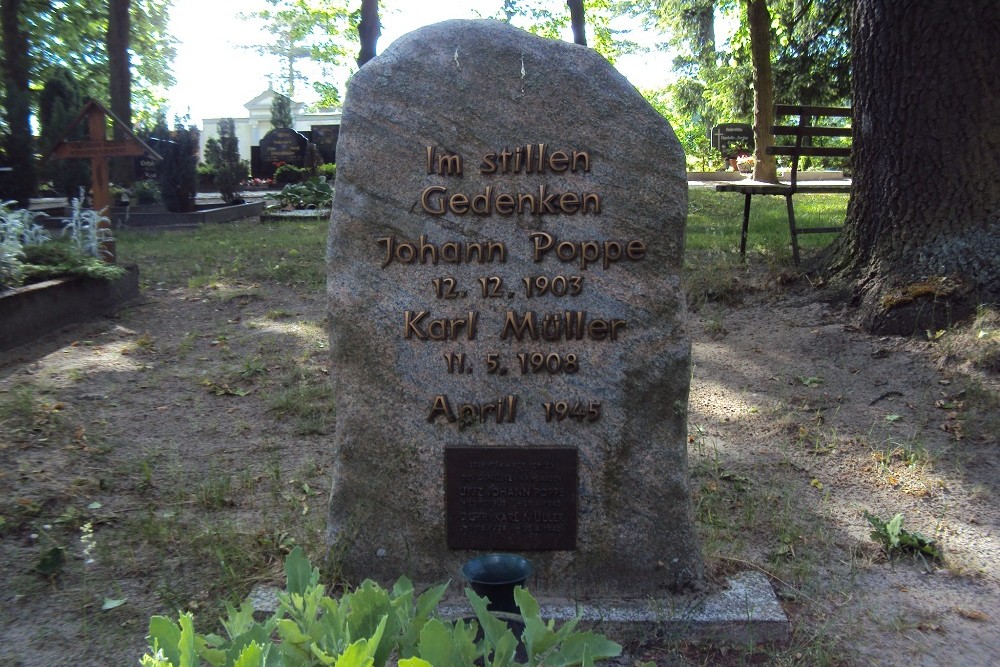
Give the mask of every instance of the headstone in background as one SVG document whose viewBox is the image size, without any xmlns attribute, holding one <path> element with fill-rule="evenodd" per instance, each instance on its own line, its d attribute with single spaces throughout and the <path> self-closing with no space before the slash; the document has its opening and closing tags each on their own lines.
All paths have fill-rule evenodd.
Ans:
<svg viewBox="0 0 1000 667">
<path fill-rule="evenodd" d="M 748 154 L 752 152 L 755 144 L 752 125 L 743 123 L 727 123 L 715 126 L 712 131 L 712 146 L 721 152 L 724 158 L 736 157 L 738 153 L 744 152 Z"/>
<path fill-rule="evenodd" d="M 134 176 L 135 180 L 158 180 L 158 160 L 147 152 L 142 155 L 134 159 Z"/>
<path fill-rule="evenodd" d="M 336 146 L 340 129 L 340 125 L 314 125 L 311 127 L 312 133 L 312 140 L 319 150 L 323 158 L 326 163 L 336 163 Z"/>
<path fill-rule="evenodd" d="M 290 128 L 276 128 L 267 133 L 259 142 L 261 174 L 263 178 L 272 178 L 279 162 L 298 167 L 303 167 L 306 148 L 308 141 L 303 135 Z"/>
<path fill-rule="evenodd" d="M 327 255 L 332 376 L 337 408 L 329 539 L 348 582 L 371 577 L 387 583 L 404 574 L 424 583 L 457 578 L 461 564 L 483 550 L 525 551 L 535 565 L 531 590 L 571 596 L 646 595 L 696 586 L 702 578 L 702 559 L 691 516 L 686 423 L 691 358 L 680 283 L 688 196 L 683 151 L 668 123 L 604 59 L 588 48 L 537 37 L 496 21 L 450 21 L 406 34 L 352 77 L 338 143 L 338 168 Z"/>
<path fill-rule="evenodd" d="M 251 178 L 266 178 L 263 174 L 263 167 L 261 163 L 261 156 L 260 145 L 250 147 L 250 156 Z"/>
</svg>

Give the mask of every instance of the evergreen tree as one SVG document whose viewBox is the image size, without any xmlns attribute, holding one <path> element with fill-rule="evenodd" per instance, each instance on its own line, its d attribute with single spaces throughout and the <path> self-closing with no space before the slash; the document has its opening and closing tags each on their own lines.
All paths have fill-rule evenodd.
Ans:
<svg viewBox="0 0 1000 667">
<path fill-rule="evenodd" d="M 181 119 L 176 119 L 175 128 L 169 135 L 169 139 L 156 141 L 156 148 L 163 158 L 159 166 L 159 177 L 162 200 L 170 212 L 192 212 L 195 208 L 195 196 L 197 192 L 197 158 L 199 146 L 199 132 L 195 126 L 186 127 Z"/>
<path fill-rule="evenodd" d="M 274 128 L 293 128 L 293 120 L 291 108 L 291 98 L 277 92 L 272 100 L 271 109 L 271 123 Z"/>
<path fill-rule="evenodd" d="M 64 137 L 64 132 L 83 107 L 85 101 L 79 84 L 67 68 L 56 68 L 46 82 L 39 97 L 40 149 L 43 154 L 49 153 L 58 141 Z M 89 161 L 81 159 L 51 159 L 41 166 L 41 178 L 52 182 L 57 191 L 67 197 L 68 201 L 79 196 L 80 187 L 89 189 L 90 182 Z M 86 139 L 86 130 L 85 123 L 80 123 L 67 138 L 71 140 Z"/>
<path fill-rule="evenodd" d="M 224 201 L 228 204 L 241 203 L 239 188 L 241 181 L 247 177 L 247 164 L 240 160 L 238 140 L 235 131 L 235 121 L 231 118 L 224 118 L 218 124 L 218 147 L 217 164 L 213 165 L 216 170 L 216 185 Z"/>
</svg>

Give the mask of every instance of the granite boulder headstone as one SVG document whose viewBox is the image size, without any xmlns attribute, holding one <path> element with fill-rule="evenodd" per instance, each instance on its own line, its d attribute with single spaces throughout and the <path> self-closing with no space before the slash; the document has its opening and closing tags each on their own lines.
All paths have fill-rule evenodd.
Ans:
<svg viewBox="0 0 1000 667">
<path fill-rule="evenodd" d="M 337 409 L 329 535 L 333 553 L 349 582 L 369 577 L 388 582 L 403 574 L 423 583 L 457 578 L 462 563 L 485 549 L 524 552 L 533 561 L 532 591 L 576 597 L 635 595 L 697 587 L 702 579 L 702 560 L 692 521 L 686 452 L 690 354 L 680 282 L 687 203 L 684 154 L 669 124 L 598 54 L 581 46 L 540 38 L 496 21 L 448 21 L 405 35 L 354 75 L 350 83 L 338 143 L 338 166 L 327 256 L 332 379 Z"/>
</svg>

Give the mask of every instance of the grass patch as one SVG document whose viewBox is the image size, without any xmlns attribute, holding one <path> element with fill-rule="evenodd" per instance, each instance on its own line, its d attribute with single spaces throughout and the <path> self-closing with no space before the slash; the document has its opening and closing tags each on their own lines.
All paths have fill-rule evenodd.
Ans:
<svg viewBox="0 0 1000 667">
<path fill-rule="evenodd" d="M 194 230 L 151 232 L 147 231 L 121 230 L 117 232 L 120 262 L 140 264 L 144 283 L 153 285 L 201 287 L 224 281 L 269 281 L 309 288 L 321 288 L 326 280 L 324 259 L 328 226 L 326 222 L 315 220 L 262 223 L 250 220 L 229 224 L 203 225 Z"/>
<path fill-rule="evenodd" d="M 269 408 L 279 418 L 292 417 L 295 421 L 295 431 L 297 435 L 321 435 L 325 433 L 327 425 L 332 418 L 334 409 L 332 390 L 327 382 L 323 381 L 319 384 L 311 383 L 295 384 L 278 391 L 270 401 Z"/>
<path fill-rule="evenodd" d="M 739 241 L 743 210 L 743 198 L 698 187 L 689 191 L 689 213 L 686 234 L 686 249 L 684 284 L 690 306 L 696 311 L 707 303 L 718 303 L 724 306 L 739 305 L 748 294 L 793 281 L 799 274 L 792 262 L 787 215 L 784 199 L 780 197 L 755 197 L 748 233 L 747 262 L 742 262 L 739 256 Z M 821 194 L 796 198 L 796 218 L 798 226 L 827 226 L 844 221 L 848 198 L 846 194 Z M 800 248 L 806 251 L 823 248 L 833 241 L 835 234 L 807 234 L 799 237 Z M 762 265 L 766 268 L 762 273 L 758 268 Z"/>
<path fill-rule="evenodd" d="M 687 229 L 687 250 L 696 253 L 738 254 L 740 229 L 743 215 L 744 198 L 730 193 L 719 193 L 703 187 L 689 190 L 689 213 Z M 790 262 L 790 241 L 786 205 L 783 197 L 755 196 L 748 231 L 747 254 L 784 258 Z M 841 224 L 845 218 L 848 199 L 848 194 L 811 194 L 795 198 L 796 225 L 801 228 Z M 826 246 L 835 238 L 836 234 L 807 234 L 799 237 L 800 248 L 820 248 Z"/>
</svg>

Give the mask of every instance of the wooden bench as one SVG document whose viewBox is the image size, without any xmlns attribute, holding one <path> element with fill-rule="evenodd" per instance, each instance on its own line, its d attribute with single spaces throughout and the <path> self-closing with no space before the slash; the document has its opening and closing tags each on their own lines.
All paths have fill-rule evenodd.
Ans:
<svg viewBox="0 0 1000 667">
<path fill-rule="evenodd" d="M 776 195 L 785 197 L 790 232 L 793 260 L 797 266 L 799 262 L 798 235 L 806 233 L 827 233 L 840 231 L 842 226 L 798 228 L 795 222 L 793 195 L 800 193 L 832 193 L 849 192 L 851 183 L 843 181 L 828 183 L 808 181 L 804 185 L 798 179 L 799 161 L 803 156 L 820 157 L 849 157 L 852 150 L 848 147 L 811 146 L 811 137 L 851 137 L 851 127 L 818 126 L 813 124 L 817 118 L 851 118 L 851 108 L 792 105 L 775 105 L 775 120 L 790 117 L 798 117 L 795 124 L 772 126 L 775 139 L 793 137 L 795 143 L 785 143 L 766 148 L 769 155 L 791 156 L 790 181 L 776 184 L 753 181 L 717 184 L 716 190 L 722 192 L 735 192 L 744 194 L 745 198 L 740 244 L 740 258 L 745 259 L 746 245 L 752 197 L 756 195 Z"/>
</svg>

